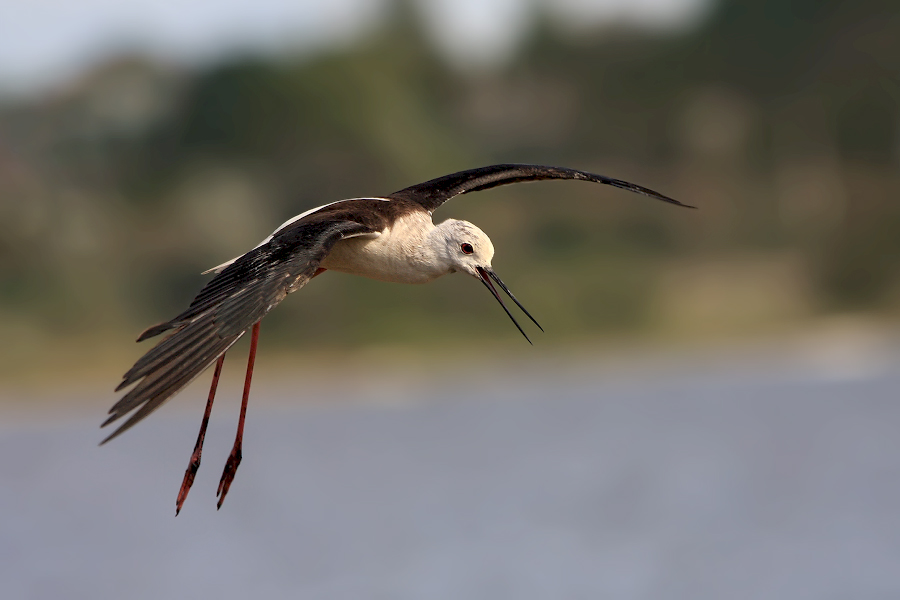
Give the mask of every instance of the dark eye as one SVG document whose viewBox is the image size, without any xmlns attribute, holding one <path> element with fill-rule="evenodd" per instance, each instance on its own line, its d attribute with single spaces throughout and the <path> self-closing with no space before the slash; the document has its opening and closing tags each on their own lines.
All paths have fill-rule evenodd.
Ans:
<svg viewBox="0 0 900 600">
<path fill-rule="evenodd" d="M 463 243 L 460 247 L 462 252 L 465 254 L 469 255 L 473 254 L 474 250 L 473 246 L 471 244 L 467 243 Z"/>
</svg>

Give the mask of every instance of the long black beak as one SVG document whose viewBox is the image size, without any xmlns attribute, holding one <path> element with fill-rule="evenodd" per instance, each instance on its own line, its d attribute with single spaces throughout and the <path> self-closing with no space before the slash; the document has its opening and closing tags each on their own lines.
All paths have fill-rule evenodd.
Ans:
<svg viewBox="0 0 900 600">
<path fill-rule="evenodd" d="M 482 267 L 476 267 L 477 272 L 481 281 L 489 290 L 496 299 L 517 328 L 529 343 L 532 344 L 530 339 L 505 305 L 501 297 L 492 283 L 491 280 L 497 283 L 500 287 L 515 303 L 532 322 L 542 331 L 544 330 L 540 325 L 516 298 L 493 270 L 486 269 Z"/>
</svg>

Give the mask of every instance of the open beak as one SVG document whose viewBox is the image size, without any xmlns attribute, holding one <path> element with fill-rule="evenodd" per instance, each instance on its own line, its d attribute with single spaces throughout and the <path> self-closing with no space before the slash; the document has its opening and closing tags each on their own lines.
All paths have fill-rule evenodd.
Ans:
<svg viewBox="0 0 900 600">
<path fill-rule="evenodd" d="M 543 329 L 511 292 L 493 270 L 482 268 L 484 267 L 476 267 L 479 278 L 497 300 L 520 332 L 530 344 L 532 343 L 522 328 L 507 308 L 498 292 L 491 281 L 492 280 L 497 283 L 500 287 L 515 303 L 534 324 L 543 332 Z"/>
</svg>

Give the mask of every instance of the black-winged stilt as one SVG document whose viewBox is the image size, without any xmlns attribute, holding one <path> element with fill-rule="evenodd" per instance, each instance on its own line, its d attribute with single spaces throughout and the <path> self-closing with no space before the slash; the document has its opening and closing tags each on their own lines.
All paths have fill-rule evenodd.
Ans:
<svg viewBox="0 0 900 600">
<path fill-rule="evenodd" d="M 476 278 L 487 287 L 525 338 L 529 338 L 507 308 L 493 283 L 497 284 L 540 329 L 538 324 L 491 268 L 494 247 L 485 233 L 469 222 L 450 219 L 435 226 L 431 213 L 453 196 L 507 184 L 550 179 L 577 180 L 599 183 L 642 194 L 679 206 L 690 207 L 664 195 L 628 182 L 573 169 L 534 165 L 502 164 L 458 172 L 409 187 L 387 196 L 343 200 L 310 210 L 285 222 L 251 251 L 206 271 L 216 274 L 181 314 L 140 334 L 138 342 L 171 330 L 175 331 L 142 356 L 124 376 L 116 391 L 137 384 L 112 407 L 103 427 L 135 410 L 131 416 L 100 444 L 111 440 L 143 419 L 214 363 L 216 365 L 201 428 L 176 501 L 176 515 L 180 510 L 199 466 L 205 434 L 226 351 L 249 330 L 252 334 L 237 434 L 218 487 L 218 508 L 225 498 L 241 460 L 242 437 L 261 319 L 288 295 L 327 269 L 389 282 L 426 283 L 448 273 L 463 272 Z"/>
</svg>

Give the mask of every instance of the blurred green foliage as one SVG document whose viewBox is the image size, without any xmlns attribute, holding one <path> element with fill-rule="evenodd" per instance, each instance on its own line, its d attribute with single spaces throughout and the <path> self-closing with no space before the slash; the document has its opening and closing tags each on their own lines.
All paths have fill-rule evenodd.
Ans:
<svg viewBox="0 0 900 600">
<path fill-rule="evenodd" d="M 103 65 L 51 96 L 0 106 L 0 327 L 8 335 L 80 335 L 91 331 L 134 332 L 179 310 L 206 281 L 198 273 L 253 246 L 283 220 L 307 208 L 345 197 L 383 194 L 448 172 L 496 162 L 530 162 L 577 167 L 638 182 L 700 207 L 700 211 L 682 211 L 623 193 L 572 182 L 510 187 L 457 199 L 435 216 L 469 218 L 491 234 L 499 251 L 494 265 L 554 336 L 580 339 L 607 332 L 677 329 L 708 317 L 685 310 L 700 290 L 723 328 L 745 315 L 743 285 L 762 291 L 754 309 L 759 321 L 781 322 L 836 310 L 894 312 L 900 301 L 900 14 L 893 0 L 723 0 L 693 30 L 663 33 L 611 27 L 573 33 L 541 17 L 511 62 L 493 69 L 467 71 L 450 65 L 434 50 L 409 3 L 398 2 L 385 25 L 349 46 L 291 58 L 243 56 L 195 72 L 128 56 Z M 337 346 L 381 339 L 397 342 L 515 334 L 480 287 L 457 276 L 423 288 L 394 286 L 337 275 L 317 280 L 267 318 L 267 337 Z"/>
</svg>

